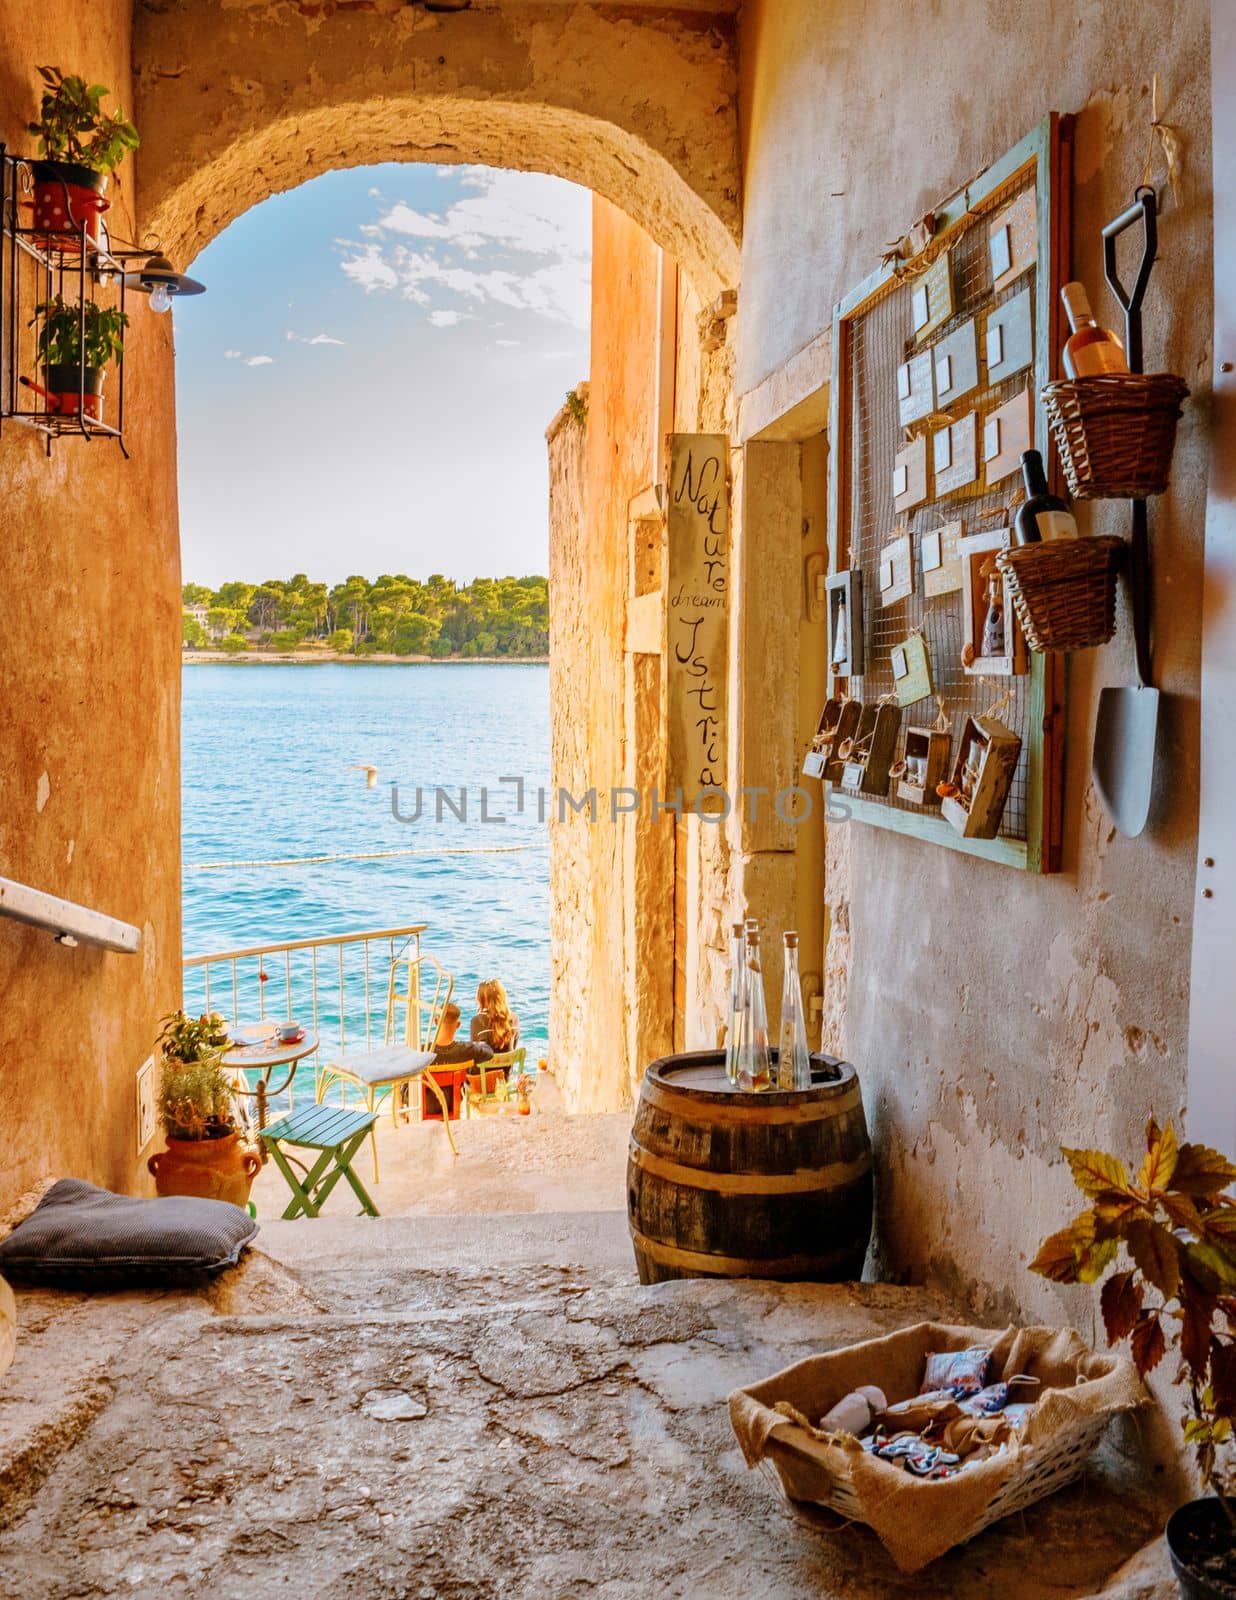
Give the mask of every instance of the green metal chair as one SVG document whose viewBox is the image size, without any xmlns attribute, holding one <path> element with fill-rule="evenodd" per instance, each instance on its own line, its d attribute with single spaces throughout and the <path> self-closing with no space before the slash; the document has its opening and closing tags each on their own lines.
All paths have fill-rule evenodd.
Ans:
<svg viewBox="0 0 1236 1600">
<path fill-rule="evenodd" d="M 349 1111 L 343 1107 L 314 1105 L 294 1110 L 262 1130 L 260 1136 L 264 1149 L 289 1184 L 293 1197 L 282 1216 L 290 1221 L 302 1214 L 317 1218 L 326 1199 L 341 1178 L 346 1179 L 366 1214 L 377 1217 L 378 1210 L 352 1167 L 353 1159 L 377 1120 L 376 1111 Z M 284 1146 L 318 1151 L 318 1157 L 302 1176 L 296 1172 Z"/>
</svg>

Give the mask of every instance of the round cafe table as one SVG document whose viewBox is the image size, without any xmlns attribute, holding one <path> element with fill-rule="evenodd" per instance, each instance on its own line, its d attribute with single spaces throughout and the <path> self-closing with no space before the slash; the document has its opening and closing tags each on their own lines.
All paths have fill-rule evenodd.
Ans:
<svg viewBox="0 0 1236 1600">
<path fill-rule="evenodd" d="M 223 1053 L 222 1062 L 228 1069 L 247 1072 L 258 1071 L 260 1075 L 254 1088 L 234 1086 L 234 1092 L 239 1096 L 255 1097 L 256 1101 L 257 1129 L 259 1133 L 266 1127 L 268 1096 L 285 1092 L 291 1083 L 297 1063 L 319 1049 L 319 1038 L 307 1030 L 300 1039 L 285 1043 L 277 1038 L 278 1023 L 272 1023 L 270 1036 L 233 1046 Z M 270 1081 L 273 1070 L 286 1065 L 290 1069 L 280 1083 L 272 1086 Z M 247 1085 L 247 1079 L 241 1077 L 240 1082 Z"/>
</svg>

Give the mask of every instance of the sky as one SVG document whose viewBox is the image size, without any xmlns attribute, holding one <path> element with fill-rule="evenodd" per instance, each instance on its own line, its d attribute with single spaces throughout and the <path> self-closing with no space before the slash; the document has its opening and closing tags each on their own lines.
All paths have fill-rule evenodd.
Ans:
<svg viewBox="0 0 1236 1600">
<path fill-rule="evenodd" d="M 554 177 L 483 168 L 394 164 L 326 174 L 241 216 L 184 269 L 207 285 L 207 294 L 174 302 L 183 579 L 215 587 L 232 578 L 255 582 L 303 571 L 317 582 L 401 572 L 421 579 L 439 571 L 454 579 L 546 572 L 548 475 L 544 432 L 567 392 L 588 374 L 591 193 Z"/>
</svg>

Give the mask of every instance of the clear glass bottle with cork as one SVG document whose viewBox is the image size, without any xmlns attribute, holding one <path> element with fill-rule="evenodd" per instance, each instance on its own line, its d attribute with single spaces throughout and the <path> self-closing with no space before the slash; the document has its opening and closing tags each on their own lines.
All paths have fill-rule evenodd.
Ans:
<svg viewBox="0 0 1236 1600">
<path fill-rule="evenodd" d="M 778 1053 L 777 1087 L 782 1090 L 806 1090 L 811 1086 L 810 1060 L 799 972 L 798 933 L 788 930 L 784 935 L 784 969 Z"/>
<path fill-rule="evenodd" d="M 745 922 L 736 922 L 732 926 L 731 966 L 728 1026 L 726 1040 L 726 1074 L 731 1085 L 737 1087 L 739 1058 L 746 996 Z"/>
<path fill-rule="evenodd" d="M 773 1088 L 766 1005 L 760 955 L 760 935 L 757 925 L 749 920 L 745 934 L 745 974 L 746 994 L 740 1038 L 738 1070 L 739 1088 L 747 1092 L 762 1092 Z"/>
</svg>

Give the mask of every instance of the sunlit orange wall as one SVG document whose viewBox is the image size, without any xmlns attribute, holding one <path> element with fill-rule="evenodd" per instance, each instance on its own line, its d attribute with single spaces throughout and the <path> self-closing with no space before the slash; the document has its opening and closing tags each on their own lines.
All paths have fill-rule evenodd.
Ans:
<svg viewBox="0 0 1236 1600">
<path fill-rule="evenodd" d="M 176 1003 L 179 980 L 179 583 L 171 326 L 144 308 L 135 312 L 128 345 L 126 412 L 127 463 L 113 442 L 62 441 L 48 460 L 40 439 L 6 421 L 0 434 L 0 584 L 5 600 L 0 634 L 0 874 L 140 925 L 143 949 L 136 957 L 57 946 L 49 936 L 0 918 L 0 1212 L 45 1177 L 76 1175 L 125 1191 L 138 1181 L 134 1073 L 150 1049 L 157 1017 Z M 14 150 L 31 148 L 23 126 L 37 111 L 36 65 L 52 63 L 111 86 L 125 109 L 131 108 L 128 0 L 3 0 L 0 33 L 0 136 Z M 132 237 L 137 163 L 128 160 L 112 188 L 116 231 Z"/>
<path fill-rule="evenodd" d="M 572 552 L 551 552 L 551 579 L 555 586 L 554 716 L 586 732 L 572 743 L 579 756 L 553 779 L 578 795 L 594 784 L 606 804 L 610 788 L 623 782 L 624 621 L 628 574 L 628 520 L 630 501 L 655 481 L 654 416 L 657 370 L 658 250 L 645 232 L 618 209 L 599 198 L 594 201 L 591 377 L 588 430 L 586 538 Z M 576 937 L 558 939 L 550 1042 L 568 1103 L 575 1109 L 611 1109 L 629 1091 L 624 1053 L 627 1002 L 623 982 L 624 908 L 629 896 L 622 879 L 622 832 L 603 809 L 598 825 L 568 814 L 555 839 L 555 901 L 562 910 L 558 926 Z"/>
</svg>

